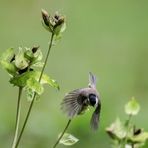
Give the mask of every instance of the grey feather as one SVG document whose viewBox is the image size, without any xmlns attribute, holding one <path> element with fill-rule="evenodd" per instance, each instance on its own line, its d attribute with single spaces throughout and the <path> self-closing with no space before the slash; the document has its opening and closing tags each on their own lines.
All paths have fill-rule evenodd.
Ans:
<svg viewBox="0 0 148 148">
<path fill-rule="evenodd" d="M 81 89 L 77 89 L 75 90 L 74 90 L 68 93 L 64 98 L 61 104 L 61 109 L 66 113 L 69 118 L 72 118 L 77 115 L 80 114 L 83 108 L 83 103 L 82 99 L 84 98 L 81 98 Z"/>
<path fill-rule="evenodd" d="M 98 128 L 100 118 L 101 104 L 100 102 L 99 102 L 94 112 L 93 113 L 91 118 L 90 125 L 93 130 L 97 130 Z"/>
<path fill-rule="evenodd" d="M 89 73 L 89 87 L 97 88 L 96 87 L 96 79 L 95 75 L 93 75 L 90 71 Z"/>
</svg>

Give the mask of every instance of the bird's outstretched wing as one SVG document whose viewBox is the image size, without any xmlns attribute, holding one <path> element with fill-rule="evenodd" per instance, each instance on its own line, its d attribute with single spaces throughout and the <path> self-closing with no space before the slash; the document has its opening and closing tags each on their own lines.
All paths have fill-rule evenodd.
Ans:
<svg viewBox="0 0 148 148">
<path fill-rule="evenodd" d="M 83 96 L 81 93 L 81 89 L 78 89 L 74 90 L 70 92 L 67 94 L 66 95 L 63 100 L 61 104 L 61 109 L 66 113 L 69 118 L 72 118 L 77 115 L 81 113 L 84 108 L 85 104 L 86 106 L 85 102 L 87 99 L 87 97 Z"/>
<path fill-rule="evenodd" d="M 101 105 L 100 101 L 99 101 L 94 112 L 93 113 L 91 118 L 90 125 L 93 130 L 97 130 L 98 129 L 100 114 L 101 109 Z"/>
</svg>

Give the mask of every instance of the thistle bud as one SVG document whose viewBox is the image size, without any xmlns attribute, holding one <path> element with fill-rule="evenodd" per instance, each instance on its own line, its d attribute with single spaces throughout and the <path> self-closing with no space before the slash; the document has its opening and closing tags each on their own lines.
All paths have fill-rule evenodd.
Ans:
<svg viewBox="0 0 148 148">
<path fill-rule="evenodd" d="M 42 9 L 41 14 L 42 12 L 42 17 L 45 25 L 48 27 L 49 27 L 49 22 L 50 24 L 49 18 L 49 14 L 47 13 L 48 12 Z"/>
<path fill-rule="evenodd" d="M 49 14 L 44 10 L 42 10 L 42 19 L 43 19 L 42 23 L 45 29 L 48 30 L 48 31 L 53 33 L 57 36 L 58 36 L 66 29 L 65 18 L 62 16 L 57 13 L 59 12 L 56 12 L 54 16 L 49 16 Z"/>
<path fill-rule="evenodd" d="M 64 16 L 58 15 L 58 13 L 56 13 L 54 17 L 55 23 L 54 28 L 54 32 L 57 36 L 65 30 L 66 28 L 65 20 Z"/>
<path fill-rule="evenodd" d="M 42 12 L 42 20 L 43 18 L 42 24 L 45 29 L 50 32 L 53 32 L 53 25 L 51 21 L 52 20 L 52 16 L 51 18 L 48 13 L 46 13 L 48 12 L 42 9 L 41 14 Z"/>
<path fill-rule="evenodd" d="M 39 48 L 39 46 L 35 47 L 33 47 L 32 50 L 33 53 L 36 53 Z"/>
<path fill-rule="evenodd" d="M 63 16 L 58 16 L 58 19 L 54 27 L 60 26 L 60 25 L 64 23 L 65 19 Z"/>
</svg>

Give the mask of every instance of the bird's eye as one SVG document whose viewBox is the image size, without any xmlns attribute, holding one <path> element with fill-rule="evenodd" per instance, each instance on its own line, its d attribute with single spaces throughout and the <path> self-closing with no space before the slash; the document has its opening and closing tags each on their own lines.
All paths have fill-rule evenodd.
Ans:
<svg viewBox="0 0 148 148">
<path fill-rule="evenodd" d="M 90 104 L 91 106 L 95 106 L 96 102 L 96 95 L 94 94 L 90 94 L 89 97 Z"/>
</svg>

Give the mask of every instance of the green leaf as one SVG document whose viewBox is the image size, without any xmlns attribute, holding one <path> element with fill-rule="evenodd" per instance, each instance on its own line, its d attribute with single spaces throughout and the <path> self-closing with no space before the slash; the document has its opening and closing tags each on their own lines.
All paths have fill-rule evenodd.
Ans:
<svg viewBox="0 0 148 148">
<path fill-rule="evenodd" d="M 35 92 L 30 88 L 25 87 L 27 88 L 25 88 L 27 99 L 28 101 L 32 101 L 33 97 Z"/>
<path fill-rule="evenodd" d="M 25 87 L 26 95 L 28 101 L 32 101 L 34 96 L 35 92 L 30 88 Z M 35 100 L 38 100 L 40 97 L 40 95 L 36 93 Z"/>
<path fill-rule="evenodd" d="M 58 36 L 66 30 L 66 23 L 64 21 L 62 24 L 57 26 L 54 30 L 54 34 L 57 36 Z"/>
<path fill-rule="evenodd" d="M 8 62 L 4 60 L 0 61 L 1 66 L 11 75 L 15 75 L 17 70 L 17 69 L 13 63 Z"/>
<path fill-rule="evenodd" d="M 26 51 L 24 53 L 24 57 L 26 58 L 30 61 L 32 61 L 34 57 L 33 53 L 30 48 L 26 48 Z"/>
<path fill-rule="evenodd" d="M 44 63 L 42 62 L 36 62 L 31 66 L 38 67 L 43 67 Z"/>
<path fill-rule="evenodd" d="M 142 143 L 146 141 L 147 139 L 148 141 L 148 132 L 143 132 L 138 135 L 132 137 L 131 140 L 136 143 Z"/>
<path fill-rule="evenodd" d="M 6 61 L 10 58 L 14 56 L 14 49 L 12 48 L 7 49 L 5 52 L 4 51 L 0 57 L 0 60 L 5 61 Z"/>
<path fill-rule="evenodd" d="M 16 67 L 20 69 L 24 69 L 28 66 L 28 62 L 26 58 L 24 56 L 24 52 L 22 48 L 19 48 L 19 51 L 15 58 L 15 63 Z"/>
<path fill-rule="evenodd" d="M 125 110 L 126 114 L 131 115 L 137 115 L 140 109 L 140 105 L 138 103 L 135 99 L 134 96 L 125 106 Z"/>
<path fill-rule="evenodd" d="M 16 85 L 14 86 L 24 87 L 28 84 L 27 83 L 28 80 L 33 78 L 34 79 L 37 81 L 38 81 L 40 76 L 41 72 L 37 71 L 29 71 L 27 72 L 26 72 L 20 75 L 18 75 L 10 79 L 10 83 Z M 52 87 L 57 88 L 55 89 L 59 89 L 59 87 L 58 83 L 54 80 L 50 78 L 45 74 L 43 74 L 42 77 L 41 82 L 39 83 L 44 84 L 48 84 Z"/>
<path fill-rule="evenodd" d="M 40 49 L 37 49 L 37 50 L 34 54 L 30 48 L 26 48 L 26 51 L 24 53 L 24 57 L 30 61 L 30 65 L 33 66 L 35 66 L 33 65 L 41 61 L 43 57 L 42 53 Z"/>
<path fill-rule="evenodd" d="M 34 78 L 31 78 L 27 80 L 27 87 L 31 89 L 33 91 L 40 95 L 43 93 L 44 89 L 42 85 Z"/>
<path fill-rule="evenodd" d="M 60 141 L 60 144 L 63 144 L 68 146 L 73 145 L 79 141 L 79 139 L 78 139 L 72 135 L 68 133 L 65 133 Z"/>
<path fill-rule="evenodd" d="M 64 22 L 60 30 L 60 33 L 63 33 L 66 29 L 66 23 Z"/>
<path fill-rule="evenodd" d="M 36 74 L 36 72 L 32 71 L 28 71 L 30 72 L 26 72 L 20 75 L 18 75 L 10 79 L 10 83 L 15 85 L 16 86 L 21 87 L 25 87 L 27 83 L 27 79 L 28 80 L 31 78 L 35 78 Z"/>
<path fill-rule="evenodd" d="M 56 80 L 50 78 L 48 75 L 44 74 L 43 74 L 42 78 L 41 83 L 46 83 L 50 85 L 52 87 L 59 90 L 60 88 Z"/>
<path fill-rule="evenodd" d="M 117 118 L 116 121 L 111 124 L 106 130 L 109 136 L 113 139 L 119 140 L 125 138 L 126 134 L 126 130 L 122 123 L 121 122 L 119 118 Z"/>
</svg>

